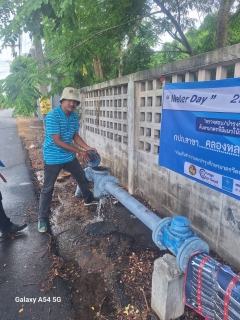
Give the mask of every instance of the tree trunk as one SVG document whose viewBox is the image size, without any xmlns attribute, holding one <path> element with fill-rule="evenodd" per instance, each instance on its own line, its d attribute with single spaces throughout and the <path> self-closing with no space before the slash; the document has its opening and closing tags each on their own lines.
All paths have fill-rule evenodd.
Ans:
<svg viewBox="0 0 240 320">
<path fill-rule="evenodd" d="M 118 51 L 120 59 L 119 72 L 118 77 L 122 77 L 123 73 L 124 64 L 123 59 L 123 53 L 121 49 L 121 45 L 119 41 L 118 44 Z"/>
<path fill-rule="evenodd" d="M 220 3 L 220 8 L 218 13 L 217 22 L 216 34 L 215 47 L 216 49 L 224 47 L 227 45 L 228 26 L 230 9 L 233 1 L 231 0 L 221 0 Z"/>
<path fill-rule="evenodd" d="M 44 66 L 44 60 L 42 46 L 41 40 L 34 39 L 35 55 L 37 61 L 40 69 L 42 69 Z M 39 85 L 39 89 L 42 96 L 48 93 L 48 90 L 47 85 Z M 43 119 L 45 119 L 46 115 L 47 114 L 42 114 Z"/>
<path fill-rule="evenodd" d="M 101 62 L 100 58 L 98 54 L 96 54 L 95 56 L 94 54 L 93 60 L 93 64 L 95 73 L 97 76 L 98 77 L 101 79 L 103 79 L 103 74 L 102 69 Z"/>
<path fill-rule="evenodd" d="M 174 26 L 178 33 L 180 37 L 175 36 L 174 39 L 178 41 L 183 45 L 184 45 L 187 50 L 187 54 L 188 52 L 189 56 L 193 56 L 194 55 L 192 49 L 192 48 L 184 34 L 179 23 L 176 20 L 171 13 L 165 6 L 163 1 L 158 0 L 154 0 L 154 1 L 160 8 L 162 12 L 163 13 L 165 14 L 167 18 Z"/>
<path fill-rule="evenodd" d="M 39 67 L 42 68 L 44 67 L 44 60 L 42 46 L 41 40 L 34 40 L 35 53 L 36 59 L 38 62 Z M 40 91 L 42 95 L 44 95 L 48 93 L 47 85 L 41 85 L 43 86 L 38 86 L 40 87 Z"/>
</svg>

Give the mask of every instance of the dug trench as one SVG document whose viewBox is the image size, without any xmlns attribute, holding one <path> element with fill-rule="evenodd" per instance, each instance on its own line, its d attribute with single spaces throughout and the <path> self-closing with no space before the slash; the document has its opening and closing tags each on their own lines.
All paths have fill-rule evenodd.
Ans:
<svg viewBox="0 0 240 320">
<path fill-rule="evenodd" d="M 76 182 L 67 172 L 61 172 L 55 186 L 52 204 L 49 236 L 51 245 L 56 246 L 58 254 L 54 257 L 55 267 L 54 276 L 63 278 L 70 292 L 72 305 L 76 319 L 85 320 L 103 319 L 126 320 L 155 320 L 159 319 L 151 308 L 151 283 L 154 261 L 166 253 L 158 249 L 153 242 L 151 232 L 145 225 L 134 216 L 121 204 L 111 196 L 102 199 L 99 206 L 84 207 L 82 199 L 75 196 Z M 39 196 L 41 188 L 43 175 L 42 146 L 44 135 L 43 125 L 42 121 L 35 118 L 17 117 L 18 132 L 26 152 L 26 159 Z M 186 306 L 185 313 L 178 319 L 204 319 Z M 161 217 L 161 214 L 147 204 L 143 199 L 135 197 L 142 203 Z M 25 218 L 30 222 L 37 224 L 36 219 Z"/>
</svg>

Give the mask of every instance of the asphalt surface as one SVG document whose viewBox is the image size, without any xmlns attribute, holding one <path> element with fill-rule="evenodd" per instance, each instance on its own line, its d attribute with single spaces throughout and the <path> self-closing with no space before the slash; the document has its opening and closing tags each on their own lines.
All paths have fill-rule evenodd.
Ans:
<svg viewBox="0 0 240 320">
<path fill-rule="evenodd" d="M 53 285 L 51 281 L 51 266 L 53 262 L 50 257 L 51 252 L 47 251 L 50 237 L 46 234 L 40 234 L 37 230 L 37 222 L 29 223 L 27 228 L 17 236 L 5 238 L 0 235 L 0 320 L 11 320 L 26 319 L 45 320 L 49 319 L 56 320 L 73 320 L 70 301 L 70 296 L 67 283 L 59 277 L 54 277 Z M 0 188 L 3 198 L 3 206 L 7 214 L 14 223 L 22 224 L 29 209 L 36 208 L 37 203 L 37 198 L 25 158 L 24 151 L 17 130 L 16 119 L 12 117 L 11 110 L 0 110 L 0 160 L 5 164 L 5 168 L 0 167 L 0 171 L 6 179 L 8 183 L 4 183 L 0 178 Z M 48 283 L 52 290 L 47 292 L 46 287 Z"/>
</svg>

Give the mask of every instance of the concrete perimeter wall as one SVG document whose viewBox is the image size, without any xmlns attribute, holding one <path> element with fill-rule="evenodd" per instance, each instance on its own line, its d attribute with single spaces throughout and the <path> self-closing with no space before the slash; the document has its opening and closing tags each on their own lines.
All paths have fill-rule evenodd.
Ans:
<svg viewBox="0 0 240 320">
<path fill-rule="evenodd" d="M 102 160 L 101 164 L 110 167 L 114 176 L 118 178 L 120 183 L 128 189 L 129 193 L 141 196 L 165 216 L 183 215 L 189 219 L 193 230 L 204 240 L 208 243 L 211 248 L 233 265 L 240 268 L 240 216 L 239 201 L 196 182 L 158 165 L 158 156 L 160 145 L 162 101 L 163 86 L 162 81 L 164 76 L 164 82 L 202 81 L 227 78 L 229 70 L 234 71 L 234 77 L 240 77 L 240 44 L 158 67 L 87 87 L 81 89 L 82 108 L 81 133 L 88 144 L 97 148 Z M 236 161 L 236 168 L 239 169 L 240 163 Z"/>
</svg>

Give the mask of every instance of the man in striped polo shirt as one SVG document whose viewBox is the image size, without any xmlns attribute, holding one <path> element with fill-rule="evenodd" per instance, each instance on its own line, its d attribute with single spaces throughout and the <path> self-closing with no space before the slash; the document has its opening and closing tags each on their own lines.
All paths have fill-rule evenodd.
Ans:
<svg viewBox="0 0 240 320">
<path fill-rule="evenodd" d="M 60 101 L 61 105 L 49 112 L 45 119 L 45 137 L 43 145 L 44 171 L 44 181 L 41 192 L 40 199 L 38 219 L 38 232 L 47 232 L 49 213 L 54 188 L 54 184 L 62 168 L 63 169 L 70 172 L 77 182 L 81 190 L 83 197 L 85 206 L 94 205 L 98 205 L 98 200 L 94 198 L 92 193 L 89 189 L 89 183 L 82 168 L 77 159 L 76 156 L 82 156 L 85 161 L 89 161 L 88 151 L 91 150 L 97 152 L 97 150 L 87 145 L 79 135 L 79 120 L 77 115 L 74 111 L 76 107 L 80 102 L 79 95 L 77 89 L 70 87 L 66 87 L 63 91 Z M 73 140 L 81 149 L 80 149 L 72 145 Z"/>
</svg>

